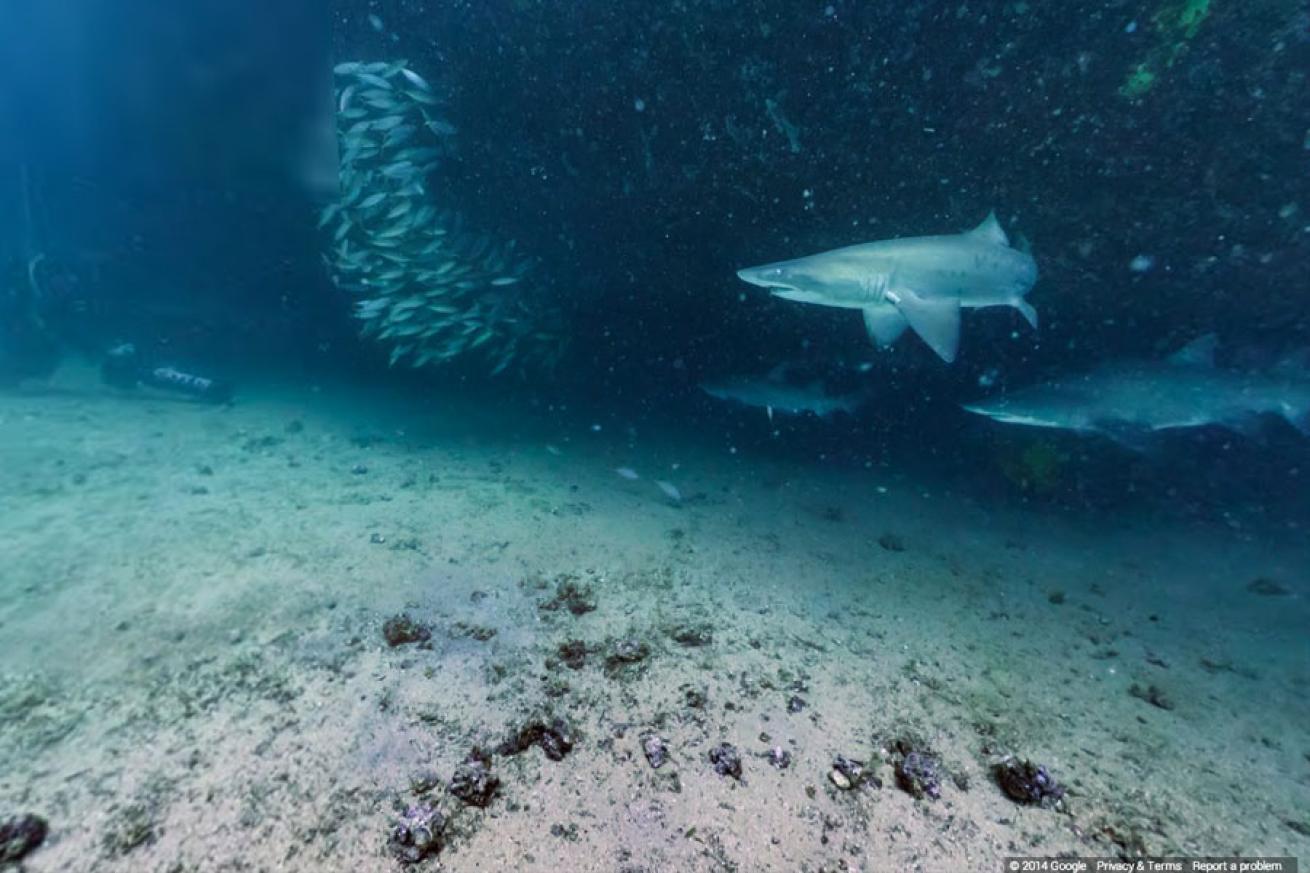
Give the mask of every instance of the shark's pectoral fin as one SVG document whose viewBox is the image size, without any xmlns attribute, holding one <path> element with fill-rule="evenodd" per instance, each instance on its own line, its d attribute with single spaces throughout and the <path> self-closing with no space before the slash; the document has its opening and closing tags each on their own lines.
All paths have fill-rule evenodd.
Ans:
<svg viewBox="0 0 1310 873">
<path fill-rule="evenodd" d="M 1019 297 L 1012 305 L 1019 311 L 1034 330 L 1038 330 L 1038 315 L 1034 307 L 1025 300 Z"/>
<path fill-rule="evenodd" d="M 866 308 L 862 310 L 866 328 L 872 340 L 880 347 L 886 347 L 897 340 L 910 325 L 904 315 L 893 306 L 880 306 L 875 308 Z"/>
<path fill-rule="evenodd" d="M 892 302 L 919 336 L 946 362 L 953 362 L 958 350 L 960 326 L 960 307 L 958 298 L 930 299 L 921 297 L 911 291 L 898 289 L 894 292 L 888 292 L 887 299 Z"/>
</svg>

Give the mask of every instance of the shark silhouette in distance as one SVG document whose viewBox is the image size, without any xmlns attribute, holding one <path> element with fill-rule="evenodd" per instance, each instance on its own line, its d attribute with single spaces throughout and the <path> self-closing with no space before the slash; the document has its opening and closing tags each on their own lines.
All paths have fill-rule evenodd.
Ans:
<svg viewBox="0 0 1310 873">
<path fill-rule="evenodd" d="M 813 414 L 823 420 L 838 412 L 854 414 L 868 399 L 860 392 L 837 395 L 827 393 L 821 380 L 815 380 L 803 385 L 793 383 L 785 377 L 789 367 L 783 363 L 764 376 L 734 376 L 700 383 L 701 390 L 713 398 L 755 408 L 763 408 L 772 422 L 775 412 L 793 415 Z"/>
<path fill-rule="evenodd" d="M 1029 253 L 1013 248 L 993 212 L 977 228 L 960 234 L 884 240 L 855 245 L 809 256 L 740 270 L 739 279 L 768 290 L 775 296 L 792 301 L 861 310 L 869 334 L 878 346 L 889 346 L 910 327 L 945 361 L 952 362 L 958 352 L 961 308 L 1008 306 L 1018 309 L 1033 328 L 1037 327 L 1037 312 L 1024 298 L 1037 280 L 1037 265 Z"/>
<path fill-rule="evenodd" d="M 1310 369 L 1306 369 L 1304 357 L 1289 357 L 1265 372 L 1239 372 L 1215 367 L 1216 337 L 1207 333 L 1163 361 L 1128 361 L 1105 363 L 1084 374 L 1066 376 L 963 406 L 966 410 L 1004 423 L 1104 435 L 1130 448 L 1142 449 L 1149 435 L 1191 428 L 1219 427 L 1247 435 L 1258 435 L 1263 417 L 1279 416 L 1305 435 L 1310 436 Z"/>
</svg>

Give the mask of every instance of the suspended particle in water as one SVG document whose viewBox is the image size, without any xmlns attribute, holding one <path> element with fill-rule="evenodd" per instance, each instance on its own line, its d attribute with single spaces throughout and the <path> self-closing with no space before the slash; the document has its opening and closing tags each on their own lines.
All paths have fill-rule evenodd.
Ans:
<svg viewBox="0 0 1310 873">
<path fill-rule="evenodd" d="M 377 14 L 371 13 L 368 16 L 368 21 L 375 31 L 380 33 L 384 31 L 385 26 L 381 18 Z"/>
<path fill-rule="evenodd" d="M 634 108 L 636 112 L 640 113 L 645 111 L 646 107 L 646 101 L 642 98 L 639 97 L 634 100 Z"/>
<path fill-rule="evenodd" d="M 1155 267 L 1156 261 L 1154 256 L 1146 254 L 1139 254 L 1130 261 L 1129 268 L 1132 272 L 1139 273 L 1147 273 Z"/>
</svg>

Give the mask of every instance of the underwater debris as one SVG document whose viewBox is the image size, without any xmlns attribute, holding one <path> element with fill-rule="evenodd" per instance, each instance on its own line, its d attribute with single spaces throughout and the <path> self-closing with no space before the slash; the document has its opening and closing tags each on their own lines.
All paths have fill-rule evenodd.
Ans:
<svg viewBox="0 0 1310 873">
<path fill-rule="evenodd" d="M 573 576 L 562 576 L 557 580 L 555 593 L 552 598 L 539 604 L 539 609 L 546 611 L 556 611 L 563 607 L 575 616 L 580 616 L 597 609 L 597 604 L 592 588 L 578 583 Z"/>
<path fill-rule="evenodd" d="M 402 613 L 387 620 L 383 626 L 383 634 L 388 645 L 393 648 L 404 644 L 428 642 L 431 638 L 431 632 L 428 627 L 416 621 L 407 615 Z"/>
<path fill-rule="evenodd" d="M 1009 756 L 996 764 L 993 772 L 998 784 L 1011 799 L 1019 803 L 1049 807 L 1060 804 L 1066 791 L 1049 772 L 1045 766 L 1036 764 L 1026 759 L 1022 760 Z"/>
<path fill-rule="evenodd" d="M 684 705 L 688 708 L 693 709 L 704 709 L 708 702 L 708 697 L 707 692 L 703 689 L 691 686 L 682 686 Z"/>
<path fill-rule="evenodd" d="M 0 823 L 0 865 L 14 864 L 19 862 L 43 843 L 48 834 L 48 824 L 45 819 L 33 814 L 25 814 Z"/>
<path fill-rule="evenodd" d="M 896 763 L 895 772 L 898 787 L 918 799 L 926 796 L 933 799 L 939 799 L 941 774 L 940 760 L 930 753 L 913 750 L 907 753 Z"/>
<path fill-rule="evenodd" d="M 143 846 L 152 845 L 157 841 L 161 832 L 157 821 L 158 811 L 154 798 L 147 798 L 141 801 L 131 803 L 116 810 L 104 835 L 102 842 L 104 849 L 110 856 L 123 856 Z"/>
<path fill-rule="evenodd" d="M 1175 706 L 1172 700 L 1163 689 L 1154 684 L 1150 684 L 1144 687 L 1134 682 L 1128 691 L 1131 695 L 1145 701 L 1158 708 L 1165 710 L 1173 710 Z"/>
<path fill-rule="evenodd" d="M 649 655 L 649 648 L 646 643 L 638 639 L 629 637 L 620 640 L 615 644 L 611 653 L 606 659 L 605 665 L 606 673 L 612 678 L 623 672 L 627 668 L 644 661 Z"/>
<path fill-rule="evenodd" d="M 318 226 L 331 229 L 326 259 L 335 284 L 355 297 L 355 316 L 363 323 L 362 334 L 391 346 L 390 365 L 404 361 L 416 369 L 478 354 L 493 376 L 514 368 L 522 375 L 553 370 L 565 351 L 567 338 L 559 326 L 558 308 L 529 293 L 523 282 L 533 262 L 517 252 L 514 242 L 496 243 L 486 236 L 466 231 L 458 214 L 438 210 L 427 183 L 446 154 L 456 129 L 436 113 L 442 101 L 424 78 L 399 61 L 388 63 L 343 63 L 336 66 L 338 139 L 340 147 L 340 199 L 323 209 Z"/>
<path fill-rule="evenodd" d="M 480 642 L 488 642 L 498 634 L 497 629 L 482 625 L 459 621 L 452 626 L 452 635 L 468 638 Z"/>
<path fill-rule="evenodd" d="M 560 644 L 558 648 L 558 655 L 561 662 L 567 667 L 574 670 L 580 669 L 585 665 L 588 648 L 584 641 L 573 639 Z"/>
<path fill-rule="evenodd" d="M 905 545 L 903 539 L 898 535 L 891 533 L 884 533 L 878 540 L 880 547 L 887 551 L 896 552 L 901 552 L 905 551 Z"/>
<path fill-rule="evenodd" d="M 701 647 L 709 645 L 713 642 L 713 635 L 711 626 L 706 624 L 696 625 L 683 623 L 669 627 L 666 631 L 669 637 L 683 647 Z"/>
<path fill-rule="evenodd" d="M 560 823 L 556 823 L 551 825 L 550 832 L 552 836 L 572 842 L 576 842 L 578 838 L 578 828 L 576 823 L 570 823 L 566 826 Z"/>
<path fill-rule="evenodd" d="M 1254 580 L 1246 586 L 1246 590 L 1252 593 L 1263 596 L 1287 596 L 1291 594 L 1291 591 L 1279 583 L 1266 577 L 1261 577 Z"/>
<path fill-rule="evenodd" d="M 497 753 L 510 756 L 522 753 L 534 745 L 539 745 L 548 758 L 555 761 L 561 761 L 573 748 L 577 740 L 568 725 L 561 718 L 552 718 L 548 723 L 544 717 L 536 717 L 528 720 L 496 749 Z"/>
<path fill-rule="evenodd" d="M 641 740 L 643 752 L 648 762 L 653 769 L 658 769 L 669 760 L 669 750 L 666 740 L 655 734 L 647 734 L 642 736 Z"/>
<path fill-rule="evenodd" d="M 395 858 L 403 864 L 415 864 L 437 854 L 441 848 L 442 835 L 446 822 L 444 816 L 433 806 L 425 804 L 406 807 L 399 821 L 393 826 L 388 842 L 388 847 Z"/>
<path fill-rule="evenodd" d="M 881 788 L 881 781 L 867 770 L 864 762 L 848 758 L 839 754 L 834 759 L 832 767 L 829 773 L 829 779 L 836 787 L 842 790 L 853 790 L 867 781 L 872 781 L 876 787 Z"/>
<path fill-rule="evenodd" d="M 741 758 L 737 749 L 731 744 L 724 742 L 709 751 L 709 759 L 718 775 L 731 777 L 739 781 L 742 779 L 742 771 Z"/>
<path fill-rule="evenodd" d="M 499 788 L 500 779 L 491 772 L 491 757 L 478 747 L 474 747 L 464 761 L 457 769 L 449 784 L 449 792 L 467 804 L 481 808 L 485 808 Z"/>
</svg>

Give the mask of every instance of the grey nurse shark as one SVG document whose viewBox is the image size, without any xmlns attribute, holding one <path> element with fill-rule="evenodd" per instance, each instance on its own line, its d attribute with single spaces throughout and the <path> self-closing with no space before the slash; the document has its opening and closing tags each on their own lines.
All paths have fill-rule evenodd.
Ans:
<svg viewBox="0 0 1310 873">
<path fill-rule="evenodd" d="M 1103 364 L 1084 374 L 1060 378 L 963 406 L 966 410 L 1006 423 L 1105 435 L 1132 448 L 1143 448 L 1143 436 L 1170 430 L 1215 426 L 1247 434 L 1256 433 L 1261 416 L 1279 416 L 1310 437 L 1310 374 L 1299 360 L 1288 358 L 1267 372 L 1236 372 L 1214 366 L 1215 336 L 1206 334 L 1163 361 L 1123 361 Z"/>
<path fill-rule="evenodd" d="M 977 228 L 960 234 L 882 240 L 855 245 L 809 256 L 740 270 L 737 275 L 744 281 L 768 289 L 774 296 L 799 302 L 861 310 L 871 339 L 886 347 L 911 328 L 946 362 L 954 361 L 959 345 L 960 309 L 1005 306 L 1017 308 L 1035 329 L 1038 314 L 1024 298 L 1037 280 L 1037 265 L 1030 254 L 1013 247 L 992 212 Z"/>
<path fill-rule="evenodd" d="M 765 410 L 771 422 L 776 412 L 794 415 L 813 414 L 820 418 L 827 418 L 838 412 L 853 414 L 867 401 L 862 393 L 836 395 L 827 393 L 821 381 L 815 381 L 805 385 L 798 385 L 785 380 L 787 365 L 781 365 L 764 376 L 734 376 L 705 382 L 700 385 L 701 390 L 713 398 Z"/>
</svg>

